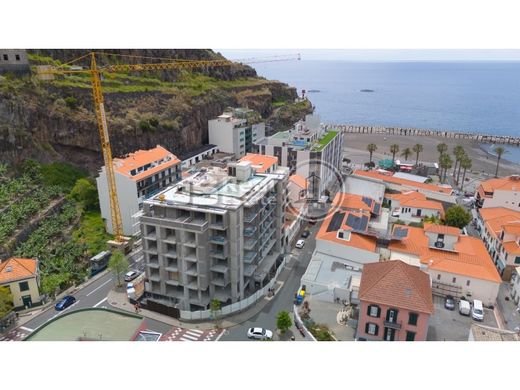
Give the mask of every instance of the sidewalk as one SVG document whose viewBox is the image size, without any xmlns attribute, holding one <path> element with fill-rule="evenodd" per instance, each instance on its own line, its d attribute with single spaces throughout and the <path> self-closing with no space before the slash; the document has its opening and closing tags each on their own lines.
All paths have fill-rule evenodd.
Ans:
<svg viewBox="0 0 520 390">
<path fill-rule="evenodd" d="M 273 299 L 274 299 L 288 278 L 291 272 L 291 262 L 295 261 L 291 257 L 281 272 L 275 286 L 275 295 L 272 297 L 264 297 L 247 309 L 236 314 L 221 319 L 220 324 L 220 328 L 228 328 L 233 327 L 247 321 L 261 311 Z M 205 330 L 214 329 L 216 324 L 212 321 L 197 322 L 185 321 L 145 309 L 141 309 L 139 314 L 146 318 L 148 318 L 168 324 L 172 326 L 187 327 L 194 329 Z M 108 295 L 108 303 L 115 308 L 135 313 L 135 308 L 129 301 L 125 292 L 119 292 L 111 290 Z M 297 340 L 298 335 L 302 341 L 304 339 L 294 325 L 286 334 L 283 338 L 289 340 L 293 333 Z M 290 331 L 291 333 L 287 338 Z"/>
</svg>

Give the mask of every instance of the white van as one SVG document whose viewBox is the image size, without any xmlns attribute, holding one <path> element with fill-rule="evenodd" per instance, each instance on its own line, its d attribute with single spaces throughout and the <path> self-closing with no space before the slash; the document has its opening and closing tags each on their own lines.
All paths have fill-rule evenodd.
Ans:
<svg viewBox="0 0 520 390">
<path fill-rule="evenodd" d="M 483 321 L 483 317 L 484 315 L 482 302 L 479 300 L 474 300 L 473 303 L 473 305 L 471 313 L 473 319 L 479 321 Z"/>
<path fill-rule="evenodd" d="M 464 300 L 460 300 L 459 303 L 459 313 L 463 315 L 469 316 L 470 314 L 471 309 L 470 304 L 468 301 Z"/>
</svg>

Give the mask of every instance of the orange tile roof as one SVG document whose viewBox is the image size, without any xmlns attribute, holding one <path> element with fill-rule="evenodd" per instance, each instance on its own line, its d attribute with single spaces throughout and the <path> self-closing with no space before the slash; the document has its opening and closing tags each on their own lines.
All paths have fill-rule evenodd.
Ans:
<svg viewBox="0 0 520 390">
<path fill-rule="evenodd" d="M 520 221 L 520 212 L 512 210 L 502 207 L 494 207 L 492 208 L 484 208 L 479 210 L 479 213 L 487 228 L 490 233 L 493 237 L 497 238 L 504 225 L 506 225 L 513 222 Z"/>
<path fill-rule="evenodd" d="M 163 170 L 171 167 L 181 162 L 177 157 L 161 146 L 159 144 L 156 148 L 145 150 L 139 150 L 133 153 L 128 154 L 128 156 L 124 158 L 115 158 L 113 159 L 115 170 L 119 173 L 128 177 L 135 181 L 143 179 Z M 132 176 L 130 172 L 133 170 L 164 159 L 170 159 L 165 161 L 154 167 L 150 167 L 150 168 L 137 174 Z"/>
<path fill-rule="evenodd" d="M 427 199 L 425 195 L 417 191 L 406 191 L 396 194 L 385 194 L 386 198 L 399 201 L 401 203 L 405 201 L 414 199 L 421 200 L 425 200 Z"/>
<path fill-rule="evenodd" d="M 517 221 L 510 223 L 506 224 L 503 226 L 503 230 L 507 233 L 518 235 L 520 235 L 520 220 L 517 220 Z"/>
<path fill-rule="evenodd" d="M 499 190 L 520 191 L 520 176 L 516 175 L 500 178 L 494 178 L 481 182 L 478 188 L 478 191 L 481 197 L 491 197 L 484 194 L 484 192 L 494 192 L 495 190 Z"/>
<path fill-rule="evenodd" d="M 354 170 L 354 174 L 356 175 L 374 178 L 387 182 L 396 184 L 405 185 L 409 186 L 413 188 L 418 188 L 441 193 L 448 194 L 452 194 L 453 190 L 451 187 L 447 187 L 430 184 L 421 183 L 409 180 L 398 178 L 391 176 L 389 176 L 373 171 Z"/>
<path fill-rule="evenodd" d="M 376 253 L 376 240 L 374 237 L 366 236 L 353 232 L 350 233 L 350 239 L 349 241 L 337 238 L 337 230 L 327 231 L 330 223 L 333 217 L 334 213 L 330 213 L 325 219 L 321 225 L 320 229 L 316 236 L 316 239 L 326 240 L 347 246 L 351 246 L 360 249 Z M 353 230 L 345 224 L 349 213 L 347 212 L 343 218 L 340 228 L 344 230 Z M 359 213 L 351 213 L 357 215 Z"/>
<path fill-rule="evenodd" d="M 508 254 L 515 255 L 520 255 L 520 247 L 516 241 L 507 241 L 509 242 L 505 242 L 502 244 L 504 249 Z"/>
<path fill-rule="evenodd" d="M 424 231 L 428 232 L 432 232 L 442 234 L 454 235 L 459 236 L 460 234 L 460 229 L 456 227 L 449 226 L 436 224 L 425 223 L 424 226 Z"/>
<path fill-rule="evenodd" d="M 392 251 L 413 254 L 417 256 L 422 264 L 426 264 L 431 269 L 488 280 L 499 283 L 501 279 L 490 256 L 481 240 L 477 238 L 458 234 L 458 242 L 454 245 L 455 252 L 433 249 L 428 246 L 428 239 L 423 229 L 407 226 L 408 232 L 407 237 L 400 241 L 390 243 L 388 248 Z"/>
<path fill-rule="evenodd" d="M 374 208 L 376 202 L 371 198 L 366 197 L 371 200 L 371 205 L 366 204 L 363 200 L 364 197 L 360 195 L 338 192 L 333 200 L 332 205 L 337 207 L 341 207 L 345 209 L 357 210 L 361 210 L 365 211 L 372 212 Z"/>
<path fill-rule="evenodd" d="M 249 161 L 255 169 L 256 169 L 257 173 L 264 173 L 274 165 L 278 164 L 278 158 L 273 156 L 268 155 L 256 154 L 252 153 L 248 153 L 238 161 L 240 162 Z"/>
<path fill-rule="evenodd" d="M 370 263 L 364 265 L 360 284 L 359 299 L 373 303 L 393 306 L 404 309 L 432 314 L 434 311 L 429 275 L 418 268 L 407 264 L 400 260 L 394 260 L 377 263 Z"/>
<path fill-rule="evenodd" d="M 33 277 L 36 273 L 37 269 L 37 260 L 33 259 L 21 258 L 11 258 L 0 263 L 0 284 L 22 279 Z"/>
<path fill-rule="evenodd" d="M 289 177 L 289 180 L 298 186 L 303 189 L 307 189 L 307 180 L 303 177 L 297 174 L 294 174 Z"/>
</svg>

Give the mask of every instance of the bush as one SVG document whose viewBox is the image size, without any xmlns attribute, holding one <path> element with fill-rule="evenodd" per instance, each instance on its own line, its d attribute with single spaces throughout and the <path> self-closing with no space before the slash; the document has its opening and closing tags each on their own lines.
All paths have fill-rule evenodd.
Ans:
<svg viewBox="0 0 520 390">
<path fill-rule="evenodd" d="M 292 321 L 288 312 L 286 311 L 282 311 L 278 313 L 277 318 L 277 327 L 283 335 L 292 325 Z"/>
<path fill-rule="evenodd" d="M 450 226 L 457 227 L 461 229 L 467 225 L 472 219 L 472 215 L 461 206 L 457 205 L 449 207 L 447 211 L 446 210 L 445 221 L 446 225 Z"/>
<path fill-rule="evenodd" d="M 407 225 L 411 227 L 416 227 L 423 228 L 424 226 L 423 222 L 411 222 Z"/>
<path fill-rule="evenodd" d="M 76 109 L 78 106 L 78 102 L 76 98 L 72 96 L 69 96 L 64 99 L 65 102 L 67 107 L 71 109 Z"/>
<path fill-rule="evenodd" d="M 153 129 L 153 128 L 148 121 L 142 120 L 139 123 L 139 128 L 144 132 L 152 131 Z"/>
<path fill-rule="evenodd" d="M 70 193 L 70 196 L 82 205 L 85 210 L 99 210 L 99 202 L 97 189 L 95 185 L 91 180 L 85 178 L 81 178 L 76 181 L 76 183 Z"/>
<path fill-rule="evenodd" d="M 46 185 L 55 185 L 60 186 L 63 190 L 68 192 L 73 188 L 76 183 L 77 179 L 83 178 L 87 176 L 86 172 L 75 167 L 69 164 L 60 162 L 50 163 L 52 164 L 41 165 L 41 173 L 43 177 L 43 180 Z"/>
<path fill-rule="evenodd" d="M 329 329 L 326 325 L 322 324 L 317 324 L 308 328 L 311 334 L 319 341 L 334 341 L 334 339 Z"/>
</svg>

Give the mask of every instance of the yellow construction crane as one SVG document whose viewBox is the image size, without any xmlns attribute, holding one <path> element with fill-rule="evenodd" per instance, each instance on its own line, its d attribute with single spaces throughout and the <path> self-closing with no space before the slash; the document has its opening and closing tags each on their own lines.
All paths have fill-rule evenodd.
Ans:
<svg viewBox="0 0 520 390">
<path fill-rule="evenodd" d="M 121 216 L 117 194 L 112 156 L 101 84 L 101 76 L 108 73 L 165 70 L 174 70 L 229 66 L 244 64 L 293 60 L 300 60 L 300 54 L 265 58 L 252 58 L 240 61 L 239 63 L 228 60 L 185 60 L 113 54 L 100 52 L 91 52 L 59 66 L 48 65 L 38 66 L 37 71 L 38 75 L 42 80 L 51 79 L 56 75 L 79 74 L 89 74 L 91 80 L 95 111 L 101 145 L 107 177 L 109 193 L 111 216 L 116 245 L 123 247 L 128 240 L 123 236 Z M 136 58 L 154 60 L 150 63 L 98 65 L 96 59 L 96 55 Z M 71 65 L 90 57 L 90 68 Z M 158 60 L 163 62 L 153 62 Z"/>
</svg>

